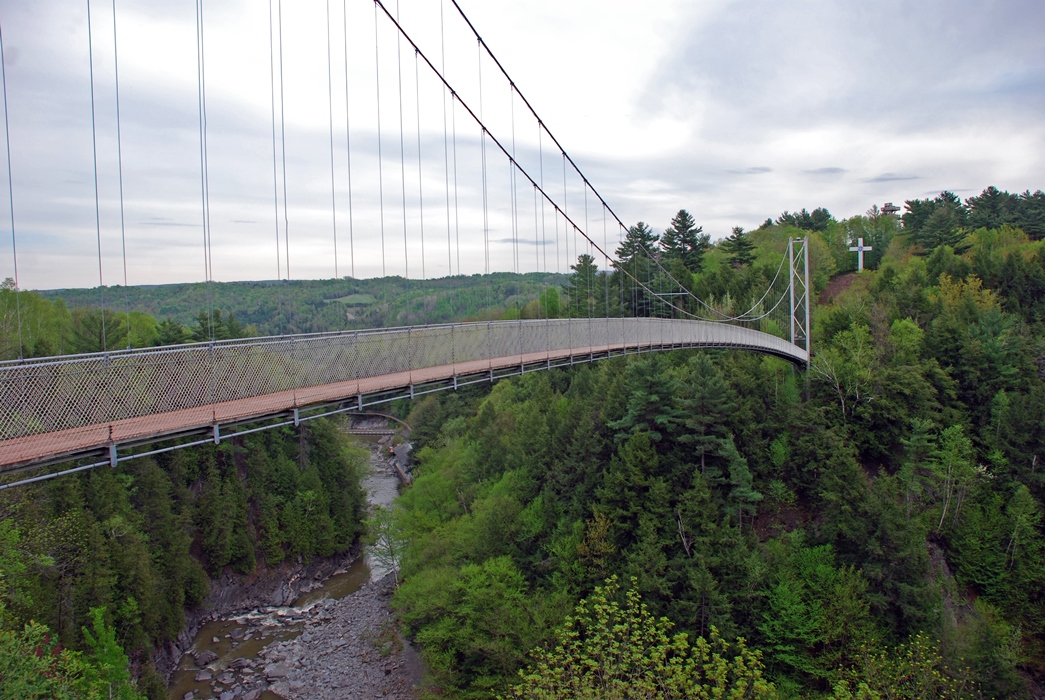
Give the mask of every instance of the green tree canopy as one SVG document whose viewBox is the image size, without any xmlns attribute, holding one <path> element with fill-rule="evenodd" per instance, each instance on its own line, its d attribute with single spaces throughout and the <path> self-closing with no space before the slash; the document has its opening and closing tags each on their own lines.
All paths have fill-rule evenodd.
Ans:
<svg viewBox="0 0 1045 700">
<path fill-rule="evenodd" d="M 699 636 L 692 644 L 687 634 L 670 635 L 673 625 L 665 618 L 656 619 L 647 609 L 634 587 L 626 593 L 624 606 L 617 602 L 620 590 L 616 577 L 611 577 L 588 598 L 581 601 L 558 633 L 551 649 L 538 648 L 532 652 L 533 664 L 520 674 L 521 681 L 505 697 L 535 700 L 646 700 L 734 698 L 773 698 L 774 686 L 764 678 L 760 654 L 747 649 L 743 637 L 734 644 L 726 643 L 712 627 L 710 642 Z"/>
<path fill-rule="evenodd" d="M 815 209 L 810 213 L 804 207 L 800 212 L 792 213 L 785 211 L 776 219 L 776 224 L 783 226 L 792 226 L 801 229 L 811 231 L 822 231 L 826 230 L 829 224 L 835 220 L 827 209 L 821 207 Z"/>
</svg>

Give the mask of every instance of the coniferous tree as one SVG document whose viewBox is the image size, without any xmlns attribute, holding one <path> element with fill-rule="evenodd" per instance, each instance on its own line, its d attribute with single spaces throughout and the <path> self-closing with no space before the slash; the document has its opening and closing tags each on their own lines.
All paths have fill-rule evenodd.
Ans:
<svg viewBox="0 0 1045 700">
<path fill-rule="evenodd" d="M 947 245 L 960 252 L 965 252 L 960 247 L 965 235 L 963 230 L 967 223 L 968 211 L 958 196 L 946 190 L 932 199 L 905 201 L 905 212 L 902 217 L 904 231 L 909 234 L 909 242 L 920 246 L 927 255 L 940 245 Z"/>
<path fill-rule="evenodd" d="M 90 353 L 125 349 L 128 345 L 126 317 L 107 309 L 85 308 L 75 309 L 72 314 L 72 343 L 73 351 L 79 353 Z"/>
<path fill-rule="evenodd" d="M 1038 190 L 1032 193 L 1028 190 L 1019 195 L 1019 203 L 1016 224 L 1033 240 L 1041 240 L 1045 235 L 1045 192 Z"/>
<path fill-rule="evenodd" d="M 673 433 L 682 418 L 682 414 L 674 403 L 674 396 L 678 388 L 671 375 L 663 371 L 663 365 L 655 355 L 645 361 L 633 364 L 628 370 L 628 395 L 625 415 L 619 420 L 610 422 L 607 426 L 616 431 L 617 442 L 628 439 L 632 434 L 640 432 L 646 433 L 653 442 L 660 442 L 666 433 Z"/>
<path fill-rule="evenodd" d="M 729 390 L 720 371 L 705 353 L 690 359 L 682 375 L 677 399 L 685 431 L 678 439 L 680 443 L 692 446 L 700 473 L 711 483 L 715 483 L 722 477 L 714 459 L 721 455 L 729 435 L 725 421 L 735 409 Z"/>
<path fill-rule="evenodd" d="M 629 315 L 646 317 L 651 315 L 657 302 L 646 289 L 651 289 L 658 272 L 657 261 L 651 257 L 657 254 L 658 249 L 657 244 L 659 237 L 653 233 L 648 225 L 641 221 L 629 228 L 624 240 L 616 250 L 618 269 L 611 286 L 619 290 L 618 294 L 623 295 L 623 305 Z"/>
<path fill-rule="evenodd" d="M 563 286 L 563 292 L 567 300 L 568 315 L 573 318 L 588 318 L 598 316 L 597 308 L 605 304 L 599 304 L 599 292 L 601 287 L 598 283 L 599 273 L 593 257 L 586 253 L 579 256 L 576 264 L 569 266 L 573 273 Z"/>
<path fill-rule="evenodd" d="M 786 226 L 790 226 L 809 231 L 825 231 L 830 223 L 834 222 L 834 218 L 826 208 L 817 208 L 811 213 L 804 208 L 800 212 L 792 213 L 785 211 L 776 221 L 776 225 Z"/>
<path fill-rule="evenodd" d="M 183 325 L 169 318 L 168 318 L 159 323 L 156 343 L 163 346 L 180 344 L 186 342 L 187 332 Z"/>
<path fill-rule="evenodd" d="M 652 255 L 656 249 L 659 238 L 645 222 L 640 221 L 635 225 L 629 228 L 623 242 L 619 246 L 616 251 L 617 260 L 625 266 Z"/>
<path fill-rule="evenodd" d="M 983 228 L 994 229 L 999 228 L 1003 225 L 1016 222 L 1018 218 L 1018 209 L 1020 202 L 1018 195 L 1003 192 L 992 186 L 988 186 L 980 195 L 967 198 L 965 203 L 968 210 L 967 225 L 972 229 Z"/>
<path fill-rule="evenodd" d="M 733 227 L 731 234 L 719 244 L 729 257 L 731 265 L 735 268 L 740 268 L 751 264 L 754 259 L 754 252 L 755 245 L 746 234 L 742 227 Z"/>
<path fill-rule="evenodd" d="M 763 495 L 753 488 L 753 480 L 747 461 L 738 451 L 731 435 L 725 442 L 722 450 L 723 456 L 729 466 L 729 482 L 731 487 L 728 495 L 729 511 L 735 515 L 739 532 L 743 530 L 744 518 L 745 514 L 750 515 L 751 519 L 755 517 L 756 508 L 755 504 L 763 499 Z"/>
<path fill-rule="evenodd" d="M 686 210 L 682 209 L 673 218 L 669 227 L 664 232 L 660 239 L 660 245 L 666 261 L 679 261 L 691 272 L 700 272 L 703 257 L 710 245 L 710 236 L 703 233 L 702 227 L 696 226 L 694 219 Z"/>
</svg>

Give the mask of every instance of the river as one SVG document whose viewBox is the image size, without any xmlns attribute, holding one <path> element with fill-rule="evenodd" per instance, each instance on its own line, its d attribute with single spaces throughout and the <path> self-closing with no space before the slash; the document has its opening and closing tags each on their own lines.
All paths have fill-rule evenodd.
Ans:
<svg viewBox="0 0 1045 700">
<path fill-rule="evenodd" d="M 170 680 L 169 700 L 208 699 L 280 700 L 280 696 L 270 691 L 262 668 L 266 662 L 264 649 L 271 644 L 298 639 L 310 621 L 323 615 L 323 611 L 332 602 L 352 595 L 369 582 L 381 580 L 390 571 L 365 555 L 356 559 L 345 569 L 332 575 L 314 589 L 300 595 L 291 605 L 260 607 L 238 616 L 206 622 L 198 631 L 189 650 L 183 655 Z M 399 479 L 388 458 L 387 438 L 360 437 L 370 449 L 370 470 L 363 483 L 370 505 L 390 506 L 398 494 Z"/>
</svg>

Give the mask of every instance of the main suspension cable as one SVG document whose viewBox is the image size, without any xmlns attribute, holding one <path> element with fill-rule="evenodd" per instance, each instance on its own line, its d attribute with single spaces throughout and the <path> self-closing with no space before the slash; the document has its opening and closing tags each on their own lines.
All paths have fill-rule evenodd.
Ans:
<svg viewBox="0 0 1045 700">
<path fill-rule="evenodd" d="M 609 212 L 618 223 L 627 230 L 626 226 L 605 199 L 591 183 L 548 128 L 521 91 L 516 86 L 515 90 L 533 116 L 559 149 L 563 157 L 581 178 L 584 184 L 607 208 Z M 461 7 L 457 0 L 451 0 L 460 15 L 476 38 L 480 46 L 488 54 L 502 74 L 509 83 L 515 86 L 514 81 L 483 39 Z M 640 243 L 639 246 L 662 273 L 682 289 L 689 296 L 713 313 L 723 316 L 722 320 L 730 320 L 730 317 L 723 315 L 691 292 L 683 285 L 663 266 L 657 256 Z M 755 309 L 753 307 L 739 316 L 741 317 Z"/>
<path fill-rule="evenodd" d="M 508 150 L 487 128 L 481 117 L 482 104 L 481 75 L 480 73 L 480 114 L 478 115 L 464 102 L 453 88 L 386 7 L 381 0 L 374 0 L 375 8 L 379 8 L 396 28 L 401 36 L 407 40 L 429 67 L 467 112 L 480 128 L 483 137 L 482 141 L 485 165 L 485 145 L 487 137 L 505 157 L 511 159 L 518 171 L 534 186 L 538 186 L 536 180 L 513 158 Z M 542 188 L 541 193 L 563 218 L 567 225 L 571 226 L 578 232 L 600 253 L 606 254 L 568 215 L 565 211 L 556 204 Z M 625 273 L 644 289 L 652 294 L 647 286 L 624 269 Z M 679 309 L 680 312 L 695 318 L 700 318 L 684 309 Z M 479 64 L 481 72 L 481 49 L 479 54 L 480 60 Z M 485 166 L 483 170 L 485 175 Z M 669 302 L 671 306 L 675 305 Z"/>
</svg>

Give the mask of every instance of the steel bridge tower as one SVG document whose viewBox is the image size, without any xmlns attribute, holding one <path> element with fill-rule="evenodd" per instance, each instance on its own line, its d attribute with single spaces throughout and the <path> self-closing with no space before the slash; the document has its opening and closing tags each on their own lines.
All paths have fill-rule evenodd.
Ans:
<svg viewBox="0 0 1045 700">
<path fill-rule="evenodd" d="M 808 370 L 811 359 L 810 319 L 811 315 L 809 275 L 809 237 L 798 239 L 790 237 L 788 244 L 790 315 L 790 342 L 806 350 L 806 369 Z"/>
</svg>

